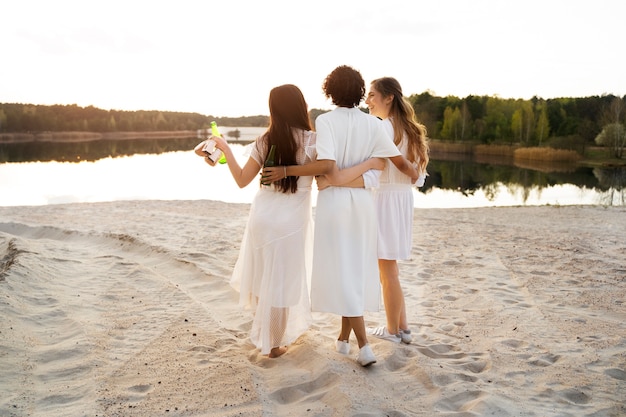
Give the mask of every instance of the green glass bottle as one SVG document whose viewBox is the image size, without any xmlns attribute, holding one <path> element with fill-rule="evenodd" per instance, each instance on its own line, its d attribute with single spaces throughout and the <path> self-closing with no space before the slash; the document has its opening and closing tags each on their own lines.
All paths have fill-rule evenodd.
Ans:
<svg viewBox="0 0 626 417">
<path fill-rule="evenodd" d="M 216 123 L 215 121 L 212 121 L 210 125 L 211 127 L 212 135 L 215 136 L 221 136 Z M 222 153 L 222 154 L 218 161 L 220 164 L 224 164 L 227 162 L 225 156 L 223 152 Z"/>
<path fill-rule="evenodd" d="M 276 145 L 272 144 L 268 153 L 268 155 L 264 163 L 264 167 L 274 167 L 275 165 L 275 151 Z M 261 183 L 263 185 L 270 185 L 270 183 L 264 183 L 262 178 Z"/>
</svg>

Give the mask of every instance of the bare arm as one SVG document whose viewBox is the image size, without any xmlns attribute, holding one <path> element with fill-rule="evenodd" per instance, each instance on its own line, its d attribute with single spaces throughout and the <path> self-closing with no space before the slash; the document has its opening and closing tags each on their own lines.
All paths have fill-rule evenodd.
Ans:
<svg viewBox="0 0 626 417">
<path fill-rule="evenodd" d="M 225 155 L 230 172 L 239 187 L 243 188 L 249 184 L 256 177 L 259 172 L 261 167 L 257 161 L 250 157 L 243 168 L 239 166 L 233 153 L 226 140 L 220 137 L 211 136 L 216 142 L 216 147 L 220 149 Z M 204 160 L 210 161 L 209 157 Z"/>
<path fill-rule="evenodd" d="M 402 155 L 400 155 L 393 157 L 389 158 L 394 165 L 403 173 L 408 176 L 412 179 L 412 183 L 414 183 L 419 179 L 419 174 L 415 166 Z"/>
<path fill-rule="evenodd" d="M 339 186 L 341 187 L 358 188 L 364 188 L 365 186 L 363 176 L 360 176 L 348 183 L 345 183 Z M 322 190 L 333 185 L 329 181 L 327 176 L 316 176 L 316 181 L 318 186 L 318 190 Z"/>
<path fill-rule="evenodd" d="M 337 186 L 355 188 L 365 188 L 365 182 L 363 176 L 368 170 L 383 170 L 385 166 L 385 159 L 381 158 L 371 158 L 363 162 L 352 167 L 340 170 L 330 175 L 316 177 L 319 191 L 331 186 Z"/>
<path fill-rule="evenodd" d="M 334 160 L 317 160 L 317 161 L 302 165 L 279 166 L 263 168 L 263 177 L 266 182 L 274 182 L 284 178 L 287 176 L 308 176 L 325 175 L 332 172 L 333 170 L 337 170 L 336 164 Z"/>
<path fill-rule="evenodd" d="M 385 164 L 385 160 L 381 158 L 371 158 L 363 162 L 352 167 L 334 171 L 330 174 L 326 174 L 330 185 L 341 186 L 358 186 L 363 187 L 363 181 L 362 176 L 367 170 L 374 169 L 380 170 L 384 169 Z M 357 184 L 355 185 L 349 185 L 351 184 Z"/>
</svg>

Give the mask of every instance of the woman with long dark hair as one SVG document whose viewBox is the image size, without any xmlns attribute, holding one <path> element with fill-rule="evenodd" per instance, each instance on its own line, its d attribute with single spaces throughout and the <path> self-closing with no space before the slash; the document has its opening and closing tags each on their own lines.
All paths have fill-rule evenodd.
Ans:
<svg viewBox="0 0 626 417">
<path fill-rule="evenodd" d="M 231 279 L 231 285 L 240 292 L 240 305 L 255 311 L 250 334 L 251 340 L 262 353 L 272 358 L 280 356 L 287 351 L 287 346 L 309 328 L 311 319 L 308 285 L 310 277 L 313 230 L 312 225 L 311 192 L 312 176 L 283 176 L 279 179 L 266 185 L 262 183 L 252 203 L 238 258 Z M 247 186 L 260 172 L 271 148 L 275 146 L 275 164 L 280 165 L 296 165 L 314 161 L 316 136 L 312 130 L 305 100 L 299 88 L 294 85 L 287 84 L 273 88 L 269 95 L 270 123 L 267 131 L 252 143 L 250 156 L 243 168 L 238 164 L 226 140 L 221 137 L 211 137 L 225 155 L 230 172 L 240 188 Z M 207 163 L 215 165 L 208 157 Z"/>
</svg>

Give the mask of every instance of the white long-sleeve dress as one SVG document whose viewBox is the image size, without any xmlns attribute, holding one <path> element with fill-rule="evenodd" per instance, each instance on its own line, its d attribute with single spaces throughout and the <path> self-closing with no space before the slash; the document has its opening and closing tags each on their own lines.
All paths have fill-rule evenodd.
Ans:
<svg viewBox="0 0 626 417">
<path fill-rule="evenodd" d="M 240 292 L 240 305 L 255 312 L 249 338 L 263 354 L 268 354 L 273 347 L 289 345 L 308 329 L 312 321 L 308 288 L 310 283 L 313 231 L 311 196 L 312 176 L 303 176 L 298 179 L 298 189 L 296 193 L 283 193 L 272 186 L 262 186 L 253 199 L 248 222 L 244 232 L 239 255 L 230 282 L 233 288 Z M 295 138 L 299 143 L 298 165 L 315 160 L 315 132 L 296 130 Z M 267 149 L 257 138 L 258 145 L 252 144 L 251 156 L 262 166 Z M 284 333 L 280 330 L 286 322 Z"/>
<path fill-rule="evenodd" d="M 333 313 L 348 317 L 363 316 L 364 311 L 378 311 L 380 307 L 380 289 L 377 259 L 377 222 L 372 192 L 366 188 L 328 187 L 318 193 L 315 218 L 315 233 L 311 287 L 311 302 L 313 311 Z M 355 108 L 337 108 L 316 118 L 317 144 L 317 160 L 335 160 L 339 169 L 347 168 L 358 164 L 371 157 L 392 157 L 400 154 L 391 137 L 384 131 L 380 120 Z"/>
</svg>

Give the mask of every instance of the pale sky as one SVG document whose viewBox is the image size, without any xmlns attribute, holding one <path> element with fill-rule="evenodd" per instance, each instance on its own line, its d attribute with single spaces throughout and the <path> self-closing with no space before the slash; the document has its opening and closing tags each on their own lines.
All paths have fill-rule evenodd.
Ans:
<svg viewBox="0 0 626 417">
<path fill-rule="evenodd" d="M 434 0 L 370 1 L 318 0 L 312 1 L 246 0 L 148 1 L 122 0 L 0 0 L 0 102 L 92 105 L 101 109 L 178 111 L 230 117 L 269 114 L 267 99 L 270 88 L 290 82 L 300 87 L 310 108 L 332 109 L 321 90 L 322 79 L 338 65 L 349 65 L 361 71 L 366 83 L 383 75 L 398 78 L 406 96 L 429 90 L 437 96 L 497 95 L 504 98 L 575 97 L 609 94 L 626 95 L 626 63 L 625 42 L 626 2 L 619 0 Z"/>
</svg>

